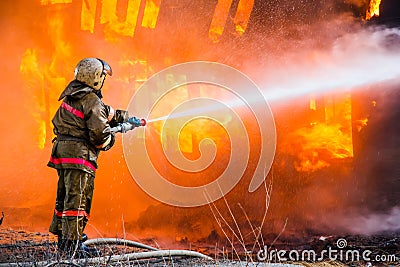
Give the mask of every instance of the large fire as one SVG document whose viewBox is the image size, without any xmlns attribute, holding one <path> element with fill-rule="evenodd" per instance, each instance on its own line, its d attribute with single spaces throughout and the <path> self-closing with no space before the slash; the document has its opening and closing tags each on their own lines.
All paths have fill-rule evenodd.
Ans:
<svg viewBox="0 0 400 267">
<path fill-rule="evenodd" d="M 352 70 L 359 68 L 364 59 L 373 54 L 378 37 L 367 40 L 362 48 L 353 50 L 347 46 L 346 36 L 354 36 L 363 31 L 345 9 L 328 16 L 332 4 L 304 4 L 281 1 L 277 4 L 249 0 L 189 1 L 147 0 L 81 0 L 41 0 L 40 4 L 30 3 L 19 9 L 17 15 L 9 15 L 9 24 L 1 28 L 21 34 L 9 37 L 15 42 L 7 43 L 14 54 L 2 57 L 13 61 L 17 68 L 7 78 L 7 85 L 15 90 L 4 105 L 13 111 L 4 112 L 12 133 L 4 131 L 1 143 L 5 149 L 2 170 L 0 208 L 6 212 L 4 224 L 9 227 L 21 227 L 36 230 L 46 230 L 52 214 L 57 174 L 46 166 L 53 139 L 51 119 L 59 105 L 58 96 L 72 77 L 75 65 L 82 57 L 103 57 L 112 67 L 115 75 L 107 80 L 103 92 L 105 102 L 116 108 L 125 109 L 133 95 L 149 77 L 168 66 L 192 60 L 205 60 L 225 63 L 239 69 L 261 84 L 266 81 L 267 86 L 260 89 L 268 96 L 268 85 L 292 81 L 294 88 L 305 88 L 305 93 L 296 96 L 296 92 L 270 103 L 276 120 L 278 135 L 277 154 L 271 172 L 267 177 L 267 184 L 273 180 L 274 190 L 271 200 L 266 186 L 251 194 L 246 190 L 257 164 L 255 158 L 260 149 L 260 133 L 257 129 L 257 122 L 245 106 L 238 109 L 246 122 L 251 150 L 248 164 L 241 182 L 225 198 L 215 203 L 222 216 L 230 217 L 225 201 L 232 204 L 232 210 L 245 232 L 248 227 L 248 220 L 256 227 L 260 226 L 265 210 L 255 209 L 267 200 L 271 206 L 263 229 L 264 233 L 280 231 L 288 219 L 288 235 L 307 226 L 316 232 L 325 230 L 340 231 L 346 226 L 326 227 L 330 219 L 340 220 L 342 210 L 364 193 L 352 189 L 353 167 L 358 152 L 365 153 L 368 142 L 361 138 L 371 138 L 367 129 L 374 124 L 374 114 L 383 99 L 367 99 L 364 103 L 376 103 L 367 110 L 350 90 L 354 87 L 358 90 L 369 89 L 370 84 L 392 78 L 374 79 L 358 72 L 350 78 Z M 182 209 L 161 204 L 144 193 L 134 182 L 126 165 L 119 135 L 114 149 L 101 154 L 97 176 L 93 212 L 88 230 L 90 235 L 143 237 L 212 242 L 215 236 L 224 236 L 208 205 L 191 209 Z M 150 154 L 158 169 L 169 180 L 185 186 L 200 186 L 212 181 L 222 172 L 229 161 L 229 136 L 221 126 L 231 123 L 229 117 L 220 125 L 205 119 L 186 124 L 179 133 L 179 147 L 184 156 L 193 161 L 200 157 L 199 142 L 205 138 L 211 138 L 218 148 L 216 158 L 211 166 L 201 173 L 192 175 L 174 168 L 162 153 L 163 147 L 168 149 L 168 134 L 176 134 L 177 129 L 165 129 L 162 121 L 149 124 L 145 131 L 151 139 Z M 176 90 L 153 109 L 152 117 L 161 117 L 180 103 L 193 97 L 223 98 L 223 90 L 205 86 L 186 86 Z M 379 15 L 380 1 L 370 0 L 366 20 Z M 388 48 L 381 48 L 385 57 L 379 64 L 391 63 L 399 54 L 390 55 Z M 328 210 L 333 214 L 324 221 L 315 220 Z M 319 78 L 327 88 L 313 87 Z M 24 108 L 14 109 L 13 101 Z M 27 42 L 13 48 L 26 37 Z M 14 130 L 12 119 L 19 123 Z M 22 9 L 33 13 L 25 16 Z M 369 190 L 369 184 L 363 188 L 358 190 Z M 180 77 L 171 77 L 171 82 Z M 330 73 L 320 73 L 321 69 Z M 361 40 L 354 38 L 360 45 Z"/>
<path fill-rule="evenodd" d="M 369 20 L 374 17 L 378 17 L 380 14 L 380 8 L 381 0 L 370 0 L 369 6 L 366 13 L 366 19 Z"/>
</svg>

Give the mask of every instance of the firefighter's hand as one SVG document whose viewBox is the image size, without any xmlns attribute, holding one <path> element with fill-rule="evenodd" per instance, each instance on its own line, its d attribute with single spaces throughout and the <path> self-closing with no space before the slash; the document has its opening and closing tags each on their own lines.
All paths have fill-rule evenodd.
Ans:
<svg viewBox="0 0 400 267">
<path fill-rule="evenodd" d="M 108 145 L 100 149 L 101 150 L 106 151 L 110 149 L 115 143 L 115 133 L 111 132 L 111 139 Z"/>
</svg>

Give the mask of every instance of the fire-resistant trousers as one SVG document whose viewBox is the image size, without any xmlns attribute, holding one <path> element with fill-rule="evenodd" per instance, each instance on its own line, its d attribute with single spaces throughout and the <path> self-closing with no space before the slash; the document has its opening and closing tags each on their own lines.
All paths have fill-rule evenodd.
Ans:
<svg viewBox="0 0 400 267">
<path fill-rule="evenodd" d="M 94 188 L 94 175 L 78 169 L 58 169 L 57 171 L 59 176 L 56 200 L 55 210 L 49 231 L 65 240 L 81 240 L 82 238 L 83 232 L 88 221 L 91 207 Z"/>
</svg>

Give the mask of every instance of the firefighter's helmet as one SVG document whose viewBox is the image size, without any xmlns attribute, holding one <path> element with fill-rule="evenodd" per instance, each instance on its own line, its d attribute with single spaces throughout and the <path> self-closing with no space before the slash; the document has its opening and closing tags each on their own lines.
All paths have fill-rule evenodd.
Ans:
<svg viewBox="0 0 400 267">
<path fill-rule="evenodd" d="M 96 90 L 100 90 L 102 88 L 106 75 L 112 75 L 112 70 L 110 66 L 103 60 L 96 58 L 85 58 L 78 63 L 75 69 L 74 75 L 75 79 L 86 84 Z"/>
</svg>

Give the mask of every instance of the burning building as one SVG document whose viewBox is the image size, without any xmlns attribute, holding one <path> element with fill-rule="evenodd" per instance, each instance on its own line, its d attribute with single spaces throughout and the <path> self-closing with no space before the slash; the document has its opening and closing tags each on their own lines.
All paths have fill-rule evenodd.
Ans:
<svg viewBox="0 0 400 267">
<path fill-rule="evenodd" d="M 398 154 L 399 130 L 397 126 L 400 49 L 400 31 L 395 27 L 379 26 L 378 16 L 382 16 L 390 1 L 336 0 L 314 1 L 252 1 L 246 0 L 186 1 L 168 0 L 116 1 L 41 0 L 36 2 L 17 1 L 2 4 L 3 64 L 4 88 L 8 88 L 2 102 L 4 116 L 1 144 L 3 156 L 0 207 L 6 214 L 4 225 L 18 227 L 45 231 L 52 215 L 56 175 L 46 167 L 53 136 L 50 121 L 59 104 L 56 99 L 71 77 L 76 63 L 83 57 L 93 56 L 107 59 L 116 74 L 104 88 L 105 101 L 113 107 L 124 108 L 143 83 L 158 71 L 175 64 L 197 60 L 215 61 L 237 68 L 255 81 L 271 106 L 275 119 L 277 131 L 277 149 L 274 162 L 264 187 L 250 194 L 246 189 L 257 164 L 256 157 L 260 150 L 260 133 L 255 130 L 257 122 L 248 110 L 242 110 L 251 150 L 243 178 L 231 192 L 214 204 L 190 209 L 169 206 L 152 199 L 135 184 L 126 165 L 120 138 L 113 150 L 101 155 L 91 225 L 87 226 L 91 235 L 131 235 L 135 237 L 149 236 L 167 240 L 212 242 L 223 237 L 227 226 L 237 223 L 243 234 L 248 234 L 252 227 L 260 227 L 265 237 L 274 239 L 283 228 L 287 237 L 298 238 L 315 234 L 398 230 L 398 226 L 392 223 L 398 216 L 399 183 Z M 159 170 L 171 181 L 192 186 L 202 185 L 218 176 L 229 161 L 229 138 L 221 123 L 209 123 L 199 120 L 180 131 L 180 143 L 184 156 L 194 160 L 200 156 L 199 142 L 208 136 L 213 139 L 218 149 L 213 166 L 200 173 L 188 174 L 170 165 L 163 154 L 162 123 L 155 123 L 146 127 L 152 140 L 150 150 Z M 153 116 L 163 116 L 165 111 L 192 97 L 197 96 L 219 98 L 225 96 L 220 90 L 201 86 L 188 86 L 179 89 L 155 109 Z M 371 229 L 372 218 L 387 218 L 386 225 Z M 364 222 L 356 229 L 352 226 L 356 220 Z M 183 78 L 170 76 L 171 80 Z"/>
</svg>

